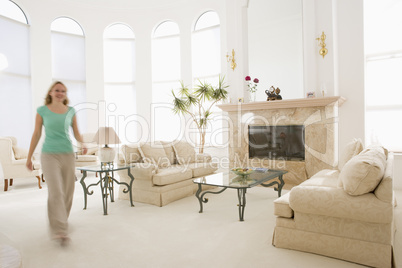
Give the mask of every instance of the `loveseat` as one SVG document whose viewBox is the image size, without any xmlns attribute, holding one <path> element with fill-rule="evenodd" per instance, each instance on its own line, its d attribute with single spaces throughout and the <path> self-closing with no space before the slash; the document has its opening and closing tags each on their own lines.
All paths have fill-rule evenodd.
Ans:
<svg viewBox="0 0 402 268">
<path fill-rule="evenodd" d="M 194 194 L 196 190 L 196 185 L 191 181 L 195 178 L 214 173 L 217 169 L 217 164 L 212 162 L 211 156 L 206 154 L 196 154 L 194 146 L 185 141 L 177 141 L 171 142 L 157 141 L 153 142 L 130 144 L 126 144 L 121 147 L 121 153 L 120 164 L 135 164 L 130 170 L 135 179 L 132 188 L 132 196 L 134 201 L 159 206 L 163 206 L 177 200 Z M 118 171 L 121 182 L 125 182 L 129 184 L 130 180 L 126 170 Z M 126 188 L 122 185 L 119 189 L 119 199 L 129 199 L 129 195 L 122 191 Z"/>
<path fill-rule="evenodd" d="M 339 162 L 338 170 L 321 170 L 313 176 L 274 201 L 274 213 L 276 217 L 276 225 L 273 237 L 273 245 L 277 247 L 314 253 L 374 267 L 392 267 L 393 241 L 395 230 L 393 216 L 394 202 L 392 184 L 393 175 L 392 171 L 393 157 L 383 148 L 379 146 L 372 146 L 364 149 L 360 140 L 355 140 L 348 145 Z"/>
</svg>

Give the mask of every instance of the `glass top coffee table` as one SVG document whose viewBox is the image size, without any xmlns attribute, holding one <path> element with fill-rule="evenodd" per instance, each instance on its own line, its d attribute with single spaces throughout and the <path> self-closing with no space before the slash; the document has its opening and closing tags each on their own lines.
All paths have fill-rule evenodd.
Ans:
<svg viewBox="0 0 402 268">
<path fill-rule="evenodd" d="M 247 188 L 251 188 L 260 185 L 266 187 L 274 186 L 274 190 L 278 192 L 278 197 L 280 197 L 282 189 L 284 185 L 283 176 L 288 171 L 280 170 L 275 170 L 259 168 L 254 170 L 254 172 L 248 175 L 237 175 L 229 170 L 226 172 L 213 174 L 195 179 L 192 181 L 198 184 L 198 189 L 196 193 L 196 196 L 199 201 L 200 207 L 199 213 L 203 213 L 203 203 L 208 203 L 208 198 L 204 198 L 204 195 L 208 193 L 215 194 L 221 193 L 229 188 L 237 189 L 239 204 L 239 217 L 240 221 L 244 221 L 244 213 L 246 202 L 246 195 Z M 221 191 L 206 191 L 202 192 L 202 185 L 222 187 Z"/>
</svg>

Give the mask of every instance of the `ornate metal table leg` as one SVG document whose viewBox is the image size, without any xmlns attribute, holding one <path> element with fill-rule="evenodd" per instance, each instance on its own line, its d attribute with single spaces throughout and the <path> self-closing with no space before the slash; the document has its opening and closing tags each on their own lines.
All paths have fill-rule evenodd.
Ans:
<svg viewBox="0 0 402 268">
<path fill-rule="evenodd" d="M 278 197 L 282 196 L 281 195 L 281 192 L 284 185 L 284 182 L 282 176 L 283 178 L 283 175 L 279 175 L 278 178 L 280 182 L 276 181 L 273 181 L 267 184 L 259 184 L 265 187 L 269 187 L 274 185 L 278 185 L 273 188 L 275 189 L 273 190 L 278 191 Z"/>
<path fill-rule="evenodd" d="M 203 193 L 200 195 L 201 191 L 202 193 L 202 188 L 201 184 L 198 184 L 198 189 L 196 193 L 196 196 L 199 201 L 200 206 L 200 210 L 199 213 L 202 213 L 203 211 L 203 204 L 201 203 L 206 203 L 208 202 L 208 198 L 204 198 L 204 195 L 208 193 L 214 194 L 218 194 L 221 193 L 227 189 L 227 187 L 223 187 L 223 189 L 217 192 L 209 191 L 207 191 Z"/>
<path fill-rule="evenodd" d="M 203 211 L 203 203 L 202 205 L 203 200 L 200 197 L 200 193 L 202 192 L 202 188 L 201 184 L 198 184 L 198 189 L 195 195 L 196 195 L 197 199 L 199 200 L 200 208 L 199 213 L 202 213 Z M 209 201 L 208 200 L 207 197 L 204 201 L 205 203 Z"/>
<path fill-rule="evenodd" d="M 104 211 L 104 215 L 107 215 L 107 205 L 108 187 L 108 174 L 103 172 L 101 172 L 100 177 L 101 183 L 100 183 L 103 207 Z M 102 176 L 103 174 L 103 178 Z"/>
<path fill-rule="evenodd" d="M 87 207 L 87 195 L 88 191 L 85 183 L 84 181 L 85 177 L 86 179 L 87 173 L 86 171 L 83 171 L 83 176 L 80 181 L 81 185 L 82 185 L 84 193 L 84 209 L 83 207 L 84 211 Z"/>
<path fill-rule="evenodd" d="M 130 199 L 131 206 L 134 207 L 132 196 L 132 186 L 134 181 L 134 177 L 132 175 L 130 171 L 130 168 L 126 169 L 128 170 L 128 175 L 131 179 L 128 191 L 129 191 Z"/>
<path fill-rule="evenodd" d="M 107 176 L 108 174 L 107 178 L 108 182 L 108 187 L 110 195 L 111 202 L 114 202 L 114 185 L 112 177 L 113 178 L 114 178 L 114 174 L 112 171 L 112 175 L 111 178 L 108 171 Z"/>
<path fill-rule="evenodd" d="M 284 185 L 284 182 L 282 177 L 284 176 L 282 175 L 279 176 L 280 184 L 278 186 L 278 197 L 281 197 L 281 192 Z"/>
<path fill-rule="evenodd" d="M 238 188 L 237 190 L 238 194 L 239 204 L 238 203 L 239 209 L 239 219 L 240 221 L 244 221 L 244 212 L 246 204 L 246 198 L 245 196 L 247 188 Z"/>
</svg>

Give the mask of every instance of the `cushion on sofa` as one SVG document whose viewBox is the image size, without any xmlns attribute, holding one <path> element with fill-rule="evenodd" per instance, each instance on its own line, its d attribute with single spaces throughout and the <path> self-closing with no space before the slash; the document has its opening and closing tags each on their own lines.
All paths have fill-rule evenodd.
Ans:
<svg viewBox="0 0 402 268">
<path fill-rule="evenodd" d="M 383 177 L 385 169 L 386 163 L 386 158 L 384 148 L 378 146 L 365 149 L 359 155 L 355 156 L 349 161 L 345 165 L 342 169 L 340 173 L 339 178 L 342 182 L 343 188 L 348 194 L 353 195 L 362 195 L 374 191 L 377 186 L 380 182 Z"/>
<path fill-rule="evenodd" d="M 291 192 L 289 192 L 274 200 L 274 215 L 279 217 L 292 218 L 294 214 L 293 210 L 290 208 L 289 203 L 289 193 Z"/>
<path fill-rule="evenodd" d="M 170 166 L 171 164 L 168 158 L 161 142 L 157 141 L 153 143 L 145 143 L 140 146 L 139 149 L 140 152 L 144 162 L 149 162 L 161 168 L 165 168 Z"/>
<path fill-rule="evenodd" d="M 156 185 L 163 186 L 161 185 L 166 185 L 178 182 L 192 178 L 192 170 L 185 167 L 186 166 L 178 165 L 174 165 L 166 168 L 159 168 L 157 171 L 157 175 L 156 173 L 153 177 L 153 183 Z"/>
<path fill-rule="evenodd" d="M 137 143 L 139 144 L 126 144 L 122 145 L 121 149 L 124 157 L 127 164 L 133 163 L 137 163 L 142 162 L 142 159 L 141 154 L 139 150 L 139 146 L 141 146 L 141 143 Z"/>
<path fill-rule="evenodd" d="M 196 155 L 194 146 L 193 146 L 189 143 L 185 141 L 175 141 L 173 146 L 176 156 L 178 163 L 182 165 L 188 163 L 192 163 L 196 162 Z"/>
<path fill-rule="evenodd" d="M 353 139 L 352 141 L 347 144 L 345 149 L 343 151 L 339 159 L 338 168 L 341 171 L 345 164 L 351 159 L 362 151 L 363 151 L 363 144 L 361 140 L 362 139 Z"/>
<path fill-rule="evenodd" d="M 168 141 L 161 141 L 161 143 L 169 160 L 171 165 L 176 164 L 176 158 L 175 153 L 173 147 L 173 143 Z"/>
<path fill-rule="evenodd" d="M 195 163 L 190 163 L 184 166 L 192 170 L 192 177 L 196 178 L 199 177 L 207 175 L 213 173 L 218 169 L 218 165 L 217 163 L 209 162 L 199 162 Z"/>
</svg>

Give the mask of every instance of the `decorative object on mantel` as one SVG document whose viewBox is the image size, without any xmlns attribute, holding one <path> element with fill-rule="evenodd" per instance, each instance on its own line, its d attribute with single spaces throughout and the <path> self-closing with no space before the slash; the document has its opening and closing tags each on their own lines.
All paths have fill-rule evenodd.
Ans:
<svg viewBox="0 0 402 268">
<path fill-rule="evenodd" d="M 259 78 L 254 78 L 252 83 L 251 81 L 251 77 L 250 76 L 246 76 L 245 79 L 247 82 L 248 90 L 250 93 L 250 101 L 256 102 L 256 95 L 257 87 L 259 82 Z"/>
<path fill-rule="evenodd" d="M 280 100 L 282 100 L 282 96 L 280 94 L 279 96 L 280 90 L 277 86 L 276 90 L 274 86 L 271 86 L 270 89 L 265 91 L 265 92 L 267 95 L 267 101 Z"/>
<path fill-rule="evenodd" d="M 200 141 L 198 143 L 199 149 L 199 153 L 203 153 L 206 131 L 208 126 L 208 122 L 211 118 L 212 113 L 211 108 L 219 101 L 226 99 L 229 93 L 224 89 L 229 86 L 225 84 L 224 77 L 219 76 L 219 83 L 215 88 L 208 83 L 199 81 L 199 85 L 192 89 L 187 88 L 181 80 L 181 88 L 178 89 L 179 92 L 177 97 L 173 89 L 172 91 L 173 101 L 173 106 L 172 111 L 176 114 L 180 113 L 184 115 L 189 115 L 198 128 Z"/>
<path fill-rule="evenodd" d="M 314 98 L 315 96 L 315 92 L 313 91 L 309 91 L 311 92 L 307 92 L 307 98 Z"/>
<path fill-rule="evenodd" d="M 228 62 L 230 62 L 231 69 L 234 71 L 237 66 L 235 58 L 235 52 L 233 48 L 232 50 L 232 56 L 227 55 L 229 54 L 226 55 L 227 61 Z"/>
<path fill-rule="evenodd" d="M 326 36 L 323 31 L 320 37 L 319 37 L 315 39 L 319 41 L 319 46 L 322 48 L 319 50 L 319 54 L 324 58 L 326 54 L 327 56 L 328 50 L 327 48 L 326 50 L 326 46 L 325 42 Z"/>
</svg>

